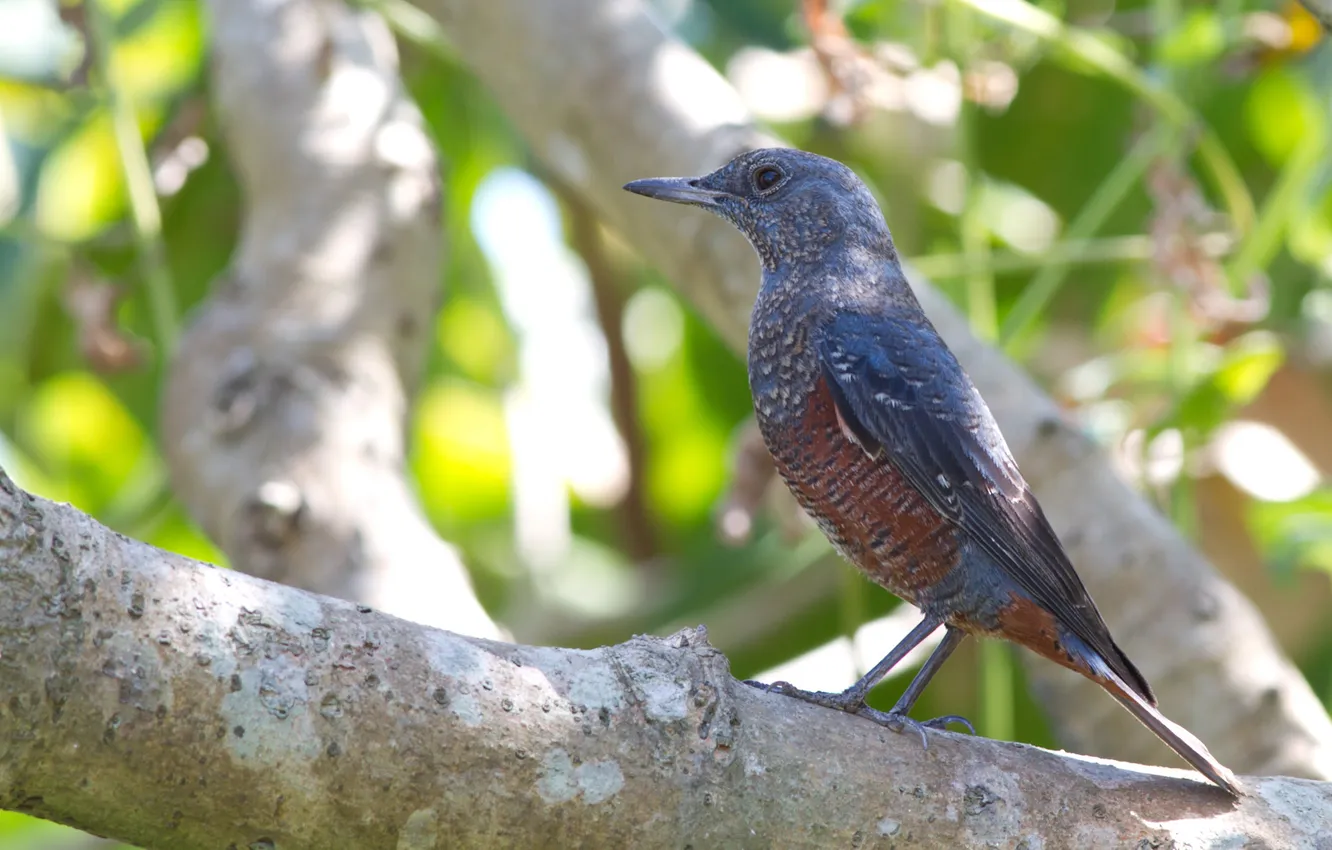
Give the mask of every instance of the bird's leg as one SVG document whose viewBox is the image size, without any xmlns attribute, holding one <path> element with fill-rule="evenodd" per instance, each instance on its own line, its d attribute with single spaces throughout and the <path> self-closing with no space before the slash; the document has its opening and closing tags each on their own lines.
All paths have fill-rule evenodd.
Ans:
<svg viewBox="0 0 1332 850">
<path fill-rule="evenodd" d="M 805 701 L 854 714 L 872 710 L 865 707 L 865 696 L 876 685 L 911 651 L 929 636 L 941 624 L 938 620 L 928 617 L 919 624 L 872 669 L 853 685 L 841 693 L 803 691 L 785 682 L 776 682 L 769 685 L 754 681 L 745 683 L 766 691 L 771 691 Z M 933 673 L 955 646 L 950 646 L 934 668 L 929 667 L 945 645 L 941 644 L 912 682 L 908 692 L 920 682 L 916 696 Z M 873 713 L 884 716 L 883 711 Z M 920 681 L 928 669 L 924 681 Z M 950 640 L 945 636 L 945 644 Z M 910 708 L 909 702 L 904 711 Z"/>
<path fill-rule="evenodd" d="M 925 729 L 945 729 L 950 722 L 965 726 L 974 735 L 976 730 L 967 719 L 958 715 L 946 715 L 926 721 L 917 721 L 909 717 L 910 711 L 930 680 L 965 637 L 965 632 L 949 624 L 944 638 L 915 676 L 895 705 L 886 713 L 865 706 L 857 713 L 899 732 L 909 728 L 914 729 L 920 736 L 924 746 L 928 746 Z"/>
</svg>

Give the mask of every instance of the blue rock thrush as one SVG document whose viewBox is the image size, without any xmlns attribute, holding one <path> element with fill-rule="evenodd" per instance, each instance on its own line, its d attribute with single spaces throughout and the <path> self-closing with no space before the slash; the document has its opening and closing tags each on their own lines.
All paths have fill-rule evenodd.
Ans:
<svg viewBox="0 0 1332 850">
<path fill-rule="evenodd" d="M 757 423 L 783 480 L 841 554 L 873 580 L 924 613 L 923 622 L 856 684 L 842 693 L 806 692 L 782 682 L 770 687 L 790 696 L 873 719 L 895 730 L 937 728 L 963 719 L 952 715 L 921 723 L 907 716 L 925 685 L 967 634 L 1007 639 L 1095 681 L 1203 775 L 1228 792 L 1239 794 L 1237 780 L 1194 736 L 1162 715 L 1147 682 L 1115 641 L 1022 476 L 987 405 L 920 307 L 902 271 L 888 227 L 871 194 L 850 169 L 835 161 L 796 149 L 751 150 L 704 177 L 637 180 L 624 188 L 651 198 L 702 207 L 728 220 L 746 235 L 761 260 L 762 280 L 749 331 L 748 372 Z M 889 713 L 867 708 L 864 697 L 903 657 L 942 624 L 946 635 Z"/>
</svg>

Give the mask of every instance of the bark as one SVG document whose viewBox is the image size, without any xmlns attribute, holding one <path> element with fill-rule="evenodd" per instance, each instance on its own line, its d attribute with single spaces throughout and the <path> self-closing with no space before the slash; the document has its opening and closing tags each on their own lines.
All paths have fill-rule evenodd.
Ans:
<svg viewBox="0 0 1332 850">
<path fill-rule="evenodd" d="M 427 0 L 422 4 L 446 29 L 462 59 L 489 88 L 540 157 L 666 274 L 733 345 L 741 351 L 759 274 L 751 250 L 729 225 L 702 212 L 644 201 L 621 190 L 622 183 L 639 177 L 704 174 L 745 148 L 773 142 L 756 130 L 736 91 L 699 56 L 660 29 L 644 6 L 634 0 L 568 0 L 558 4 L 513 0 Z M 1299 672 L 1281 653 L 1256 610 L 1115 473 L 1091 440 L 1064 421 L 1057 406 L 1019 367 L 973 337 L 962 317 L 918 275 L 913 281 L 925 308 L 987 399 L 1024 471 L 1118 639 L 1155 687 L 1166 713 L 1198 734 L 1224 763 L 1244 771 L 1332 778 L 1332 723 Z M 1095 686 L 1050 664 L 1035 662 L 1027 668 L 1037 691 L 1056 719 L 1062 741 L 1077 750 L 1134 759 L 1173 758 Z"/>
<path fill-rule="evenodd" d="M 1238 802 L 1184 772 L 1119 765 L 948 733 L 931 733 L 928 750 L 914 735 L 896 735 L 867 721 L 757 691 L 734 680 L 702 628 L 590 651 L 518 646 L 429 629 L 341 601 L 181 558 L 116 534 L 75 509 L 25 494 L 0 471 L 0 808 L 22 811 L 150 848 L 239 848 L 684 847 L 978 847 L 1315 846 L 1332 814 L 1332 784 L 1281 778 L 1247 778 L 1250 795 Z"/>
<path fill-rule="evenodd" d="M 252 574 L 390 609 L 402 617 L 494 637 L 498 631 L 476 600 L 457 552 L 432 531 L 404 474 L 405 433 L 411 394 L 418 383 L 437 297 L 442 237 L 438 164 L 416 108 L 401 89 L 393 40 L 380 18 L 331 0 L 219 0 L 211 3 L 214 101 L 245 200 L 241 239 L 230 269 L 218 280 L 180 343 L 163 397 L 162 438 L 175 492 L 236 568 Z"/>
</svg>

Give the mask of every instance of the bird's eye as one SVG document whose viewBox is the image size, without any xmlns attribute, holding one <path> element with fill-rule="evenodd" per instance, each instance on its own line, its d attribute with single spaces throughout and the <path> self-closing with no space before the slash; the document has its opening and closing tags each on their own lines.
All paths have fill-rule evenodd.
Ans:
<svg viewBox="0 0 1332 850">
<path fill-rule="evenodd" d="M 782 171 L 777 167 L 770 165 L 765 165 L 756 169 L 753 175 L 753 180 L 756 188 L 761 192 L 769 191 L 779 183 L 783 176 Z"/>
</svg>

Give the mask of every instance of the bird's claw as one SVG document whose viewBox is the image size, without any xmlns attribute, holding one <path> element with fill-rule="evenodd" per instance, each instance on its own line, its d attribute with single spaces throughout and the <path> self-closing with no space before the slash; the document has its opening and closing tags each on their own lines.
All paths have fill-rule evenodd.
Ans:
<svg viewBox="0 0 1332 850">
<path fill-rule="evenodd" d="M 973 736 L 977 734 L 973 724 L 965 717 L 958 715 L 945 715 L 924 721 L 923 725 L 930 728 L 938 730 L 946 730 L 949 724 L 956 724 L 965 727 L 969 733 Z"/>
<path fill-rule="evenodd" d="M 950 722 L 964 726 L 974 735 L 974 726 L 965 718 L 958 715 L 946 715 L 924 721 L 919 721 L 902 712 L 894 710 L 883 712 L 866 706 L 856 713 L 892 730 L 900 734 L 909 729 L 919 734 L 923 749 L 928 749 L 927 728 L 939 731 L 945 730 Z"/>
</svg>

